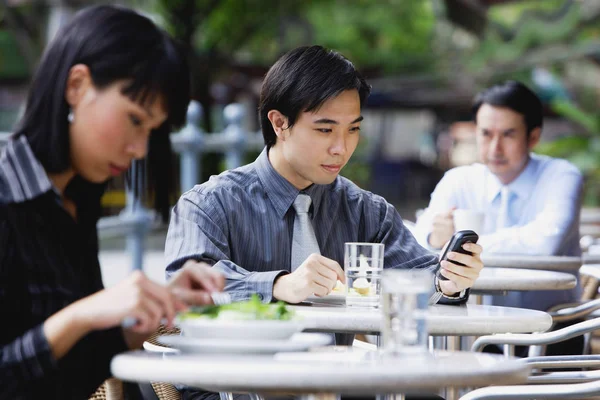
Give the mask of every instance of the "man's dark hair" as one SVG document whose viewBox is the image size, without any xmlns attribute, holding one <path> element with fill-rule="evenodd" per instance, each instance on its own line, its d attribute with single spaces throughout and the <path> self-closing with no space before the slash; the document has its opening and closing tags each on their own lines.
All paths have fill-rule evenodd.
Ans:
<svg viewBox="0 0 600 400">
<path fill-rule="evenodd" d="M 167 216 L 171 180 L 169 134 L 174 128 L 184 124 L 190 95 L 190 77 L 187 57 L 183 49 L 149 19 L 131 10 L 122 7 L 102 5 L 90 7 L 78 12 L 71 21 L 58 32 L 44 54 L 31 84 L 24 115 L 17 127 L 15 136 L 25 135 L 31 148 L 47 173 L 59 173 L 67 170 L 71 165 L 68 113 L 69 105 L 64 97 L 70 70 L 75 64 L 84 64 L 89 68 L 92 80 L 96 88 L 103 89 L 118 81 L 127 81 L 122 93 L 143 106 L 160 96 L 169 118 L 150 137 L 147 161 L 150 174 L 150 184 L 155 193 L 155 206 Z"/>
<path fill-rule="evenodd" d="M 533 129 L 542 127 L 543 115 L 543 106 L 537 95 L 521 82 L 511 80 L 491 87 L 479 93 L 475 98 L 472 109 L 473 115 L 475 122 L 478 110 L 483 104 L 487 104 L 497 107 L 506 107 L 524 116 L 528 137 Z"/>
<path fill-rule="evenodd" d="M 361 109 L 370 93 L 370 87 L 351 62 L 339 53 L 324 48 L 320 46 L 307 46 L 294 49 L 283 56 L 270 68 L 262 84 L 259 112 L 260 123 L 265 143 L 268 148 L 272 147 L 276 142 L 277 137 L 268 118 L 268 111 L 277 110 L 288 118 L 288 129 L 293 126 L 301 112 L 309 112 L 317 110 L 328 100 L 337 96 L 347 90 L 357 90 L 359 95 Z"/>
</svg>

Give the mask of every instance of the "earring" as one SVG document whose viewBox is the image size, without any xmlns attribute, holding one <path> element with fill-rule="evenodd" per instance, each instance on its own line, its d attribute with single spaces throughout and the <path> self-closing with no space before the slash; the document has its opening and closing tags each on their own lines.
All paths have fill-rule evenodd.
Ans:
<svg viewBox="0 0 600 400">
<path fill-rule="evenodd" d="M 71 123 L 74 121 L 74 115 L 72 110 L 70 110 L 67 117 L 68 122 Z"/>
</svg>

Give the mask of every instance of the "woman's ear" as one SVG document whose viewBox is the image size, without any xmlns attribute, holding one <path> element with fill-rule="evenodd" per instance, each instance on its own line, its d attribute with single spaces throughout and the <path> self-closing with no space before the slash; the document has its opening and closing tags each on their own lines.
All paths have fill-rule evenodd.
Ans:
<svg viewBox="0 0 600 400">
<path fill-rule="evenodd" d="M 83 64 L 76 64 L 70 69 L 66 84 L 65 95 L 65 99 L 71 108 L 75 108 L 81 101 L 88 90 L 93 87 L 93 84 L 89 68 Z"/>
<path fill-rule="evenodd" d="M 267 115 L 270 122 L 275 133 L 280 140 L 284 140 L 288 136 L 287 132 L 289 132 L 288 127 L 288 118 L 277 110 L 270 110 Z"/>
</svg>

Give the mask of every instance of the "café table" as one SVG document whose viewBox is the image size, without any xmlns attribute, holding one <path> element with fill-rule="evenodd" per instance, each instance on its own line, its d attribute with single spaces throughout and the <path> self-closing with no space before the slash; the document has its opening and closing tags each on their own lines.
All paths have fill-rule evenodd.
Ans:
<svg viewBox="0 0 600 400">
<path fill-rule="evenodd" d="M 520 333 L 543 332 L 550 328 L 552 324 L 552 319 L 549 314 L 541 311 L 506 307 L 469 304 L 459 306 L 447 305 L 435 305 L 429 307 L 426 318 L 429 334 L 433 336 L 475 336 L 499 333 Z M 376 334 L 380 332 L 383 315 L 379 308 L 346 307 L 341 305 L 330 305 L 318 303 L 310 305 L 289 306 L 296 314 L 305 321 L 305 331 L 332 332 L 363 334 Z"/>
<path fill-rule="evenodd" d="M 481 257 L 486 268 L 496 267 L 507 268 L 513 268 L 532 269 L 558 271 L 577 273 L 583 262 L 582 257 L 552 256 L 509 255 L 504 255 L 492 254 L 486 255 L 484 252 Z"/>
<path fill-rule="evenodd" d="M 429 345 L 430 349 L 439 348 L 451 350 L 461 350 L 461 337 L 470 336 L 478 336 L 499 333 L 520 333 L 543 332 L 550 328 L 552 324 L 552 319 L 549 314 L 536 310 L 473 304 L 466 304 L 458 306 L 437 304 L 428 308 L 426 319 L 428 332 L 430 336 Z M 356 334 L 380 334 L 383 315 L 380 308 L 371 308 L 347 307 L 343 305 L 329 305 L 321 303 L 314 303 L 308 306 L 302 305 L 290 307 L 305 322 L 305 331 L 349 333 Z M 457 399 L 457 391 L 453 388 L 449 388 L 444 395 L 448 399 Z M 506 348 L 507 355 L 511 349 Z M 379 345 L 379 335 L 377 341 Z"/>
<path fill-rule="evenodd" d="M 475 282 L 470 293 L 479 294 L 491 294 L 499 292 L 512 291 L 562 290 L 566 290 L 574 288 L 577 283 L 577 278 L 573 275 L 569 273 L 554 271 L 514 268 L 499 268 L 487 267 L 482 269 L 479 277 Z"/>
<path fill-rule="evenodd" d="M 511 384 L 524 383 L 531 370 L 528 365 L 515 359 L 484 353 L 450 352 L 422 353 L 391 358 L 378 356 L 376 352 L 356 355 L 353 351 L 340 352 L 334 349 L 328 353 L 281 353 L 277 355 L 262 355 L 160 354 L 137 351 L 123 353 L 115 356 L 111 363 L 112 374 L 121 380 L 139 382 L 164 382 L 187 385 L 217 392 L 247 392 L 262 394 L 293 394 L 308 398 L 311 394 L 378 395 L 396 393 L 432 393 L 444 388 L 482 387 L 492 384 Z"/>
<path fill-rule="evenodd" d="M 583 265 L 596 265 L 600 264 L 600 254 L 596 253 L 584 253 L 582 256 Z"/>
</svg>

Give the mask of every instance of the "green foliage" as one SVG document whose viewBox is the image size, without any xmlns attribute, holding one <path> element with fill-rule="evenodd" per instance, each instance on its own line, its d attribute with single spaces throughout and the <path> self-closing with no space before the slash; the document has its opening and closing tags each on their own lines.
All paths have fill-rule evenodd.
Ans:
<svg viewBox="0 0 600 400">
<path fill-rule="evenodd" d="M 380 1 L 359 0 L 350 2 L 338 0 L 317 3 L 307 10 L 306 18 L 313 26 L 315 37 L 314 42 L 338 50 L 360 67 L 380 68 L 387 72 L 397 72 L 417 68 L 420 72 L 431 67 L 435 57 L 431 50 L 432 46 L 435 17 L 430 1 L 414 1 L 394 0 Z"/>
<path fill-rule="evenodd" d="M 258 64 L 270 65 L 284 52 L 301 45 L 320 44 L 340 51 L 360 67 L 379 68 L 389 71 L 399 71 L 417 67 L 420 71 L 431 67 L 435 57 L 431 51 L 435 18 L 430 0 L 418 1 L 391 0 L 288 0 L 284 2 L 271 0 L 155 0 L 155 9 L 163 18 L 166 29 L 178 38 L 184 39 L 193 36 L 193 45 L 200 53 L 214 51 Z"/>
<path fill-rule="evenodd" d="M 566 118 L 576 123 L 586 129 L 587 132 L 591 134 L 600 134 L 600 114 L 591 114 L 581 109 L 570 101 L 562 99 L 554 100 L 551 106 L 554 111 Z"/>
<path fill-rule="evenodd" d="M 0 78 L 19 79 L 27 78 L 29 73 L 29 69 L 24 58 L 21 54 L 18 46 L 13 34 L 4 30 L 0 30 Z"/>
<path fill-rule="evenodd" d="M 567 46 L 571 52 L 584 47 L 584 43 L 573 43 L 573 38 L 582 35 L 589 37 L 594 34 L 597 39 L 598 27 L 593 21 L 588 21 L 583 13 L 579 2 L 570 2 L 563 0 L 546 0 L 544 1 L 527 1 L 513 2 L 502 5 L 491 7 L 488 14 L 490 21 L 484 37 L 480 42 L 478 48 L 470 58 L 468 64 L 472 71 L 479 72 L 483 69 L 497 70 L 499 66 L 514 66 L 524 62 L 524 58 L 531 57 L 534 51 L 543 57 L 545 48 L 556 57 L 556 49 L 552 50 L 549 46 L 558 45 Z"/>
<path fill-rule="evenodd" d="M 536 152 L 567 159 L 579 168 L 585 177 L 584 200 L 584 205 L 595 206 L 600 205 L 600 113 L 588 113 L 570 101 L 564 100 L 557 100 L 552 103 L 552 107 L 555 112 L 582 127 L 583 132 L 571 134 L 537 146 Z"/>
</svg>

